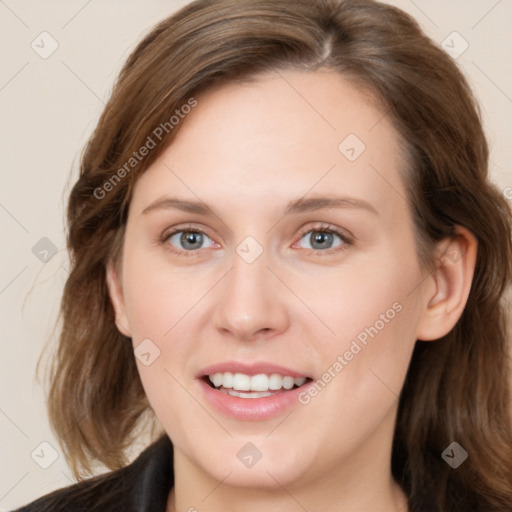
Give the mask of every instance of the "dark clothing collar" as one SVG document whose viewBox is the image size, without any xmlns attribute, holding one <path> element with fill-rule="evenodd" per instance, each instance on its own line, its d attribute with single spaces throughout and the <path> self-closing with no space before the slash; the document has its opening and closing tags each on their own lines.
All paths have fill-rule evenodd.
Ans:
<svg viewBox="0 0 512 512">
<path fill-rule="evenodd" d="M 173 450 L 172 443 L 166 434 L 149 447 L 132 463 L 134 480 L 135 484 L 132 491 L 134 512 L 165 512 L 169 493 L 174 483 L 173 460 Z"/>
<path fill-rule="evenodd" d="M 169 493 L 174 485 L 173 458 L 173 447 L 168 435 L 164 435 L 146 449 L 129 465 L 121 469 L 79 482 L 71 486 L 53 492 L 19 509 L 14 512 L 89 512 L 93 510 L 97 512 L 165 512 Z"/>
</svg>

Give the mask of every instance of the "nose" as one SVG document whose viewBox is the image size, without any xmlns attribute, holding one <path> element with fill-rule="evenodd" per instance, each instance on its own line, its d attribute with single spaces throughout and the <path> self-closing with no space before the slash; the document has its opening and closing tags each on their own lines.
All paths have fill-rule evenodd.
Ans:
<svg viewBox="0 0 512 512">
<path fill-rule="evenodd" d="M 224 336 L 228 335 L 240 341 L 248 341 L 271 338 L 277 334 L 285 331 L 289 325 L 289 314 L 286 304 L 286 289 L 269 267 L 265 251 L 254 261 L 249 263 L 234 250 L 231 270 L 226 276 L 218 290 L 218 300 L 214 316 L 215 326 Z"/>
</svg>

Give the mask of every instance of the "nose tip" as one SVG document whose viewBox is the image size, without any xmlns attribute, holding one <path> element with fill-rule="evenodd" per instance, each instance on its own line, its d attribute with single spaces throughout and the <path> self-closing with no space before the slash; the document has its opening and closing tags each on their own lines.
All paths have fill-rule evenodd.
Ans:
<svg viewBox="0 0 512 512">
<path fill-rule="evenodd" d="M 265 339 L 272 333 L 273 329 L 269 327 L 266 327 L 259 329 L 252 326 L 255 325 L 249 322 L 245 323 L 235 323 L 231 322 L 229 326 L 222 327 L 221 330 L 226 334 L 231 334 L 233 338 L 237 338 L 235 339 L 242 342 L 248 342 Z"/>
</svg>

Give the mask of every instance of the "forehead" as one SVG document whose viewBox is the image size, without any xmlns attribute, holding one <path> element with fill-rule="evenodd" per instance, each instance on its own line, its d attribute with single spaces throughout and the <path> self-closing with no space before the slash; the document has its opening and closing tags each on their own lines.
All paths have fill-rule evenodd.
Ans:
<svg viewBox="0 0 512 512">
<path fill-rule="evenodd" d="M 331 71 L 300 72 L 296 70 L 262 74 L 249 82 L 226 84 L 207 91 L 197 97 L 197 106 L 183 119 L 177 136 L 173 142 L 138 180 L 133 200 L 139 210 L 159 197 L 177 193 L 188 198 L 227 206 L 231 203 L 255 206 L 259 204 L 268 212 L 270 207 L 309 194 L 341 193 L 362 198 L 390 214 L 399 214 L 393 205 L 404 201 L 406 194 L 398 171 L 404 165 L 399 136 L 384 112 L 376 106 L 377 102 L 361 92 L 339 74 Z M 404 205 L 397 205 L 403 212 Z"/>
</svg>

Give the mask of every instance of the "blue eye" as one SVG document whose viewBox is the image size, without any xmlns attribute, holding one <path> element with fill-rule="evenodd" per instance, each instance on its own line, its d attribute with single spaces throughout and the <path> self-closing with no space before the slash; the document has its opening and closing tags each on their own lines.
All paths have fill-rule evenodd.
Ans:
<svg viewBox="0 0 512 512">
<path fill-rule="evenodd" d="M 347 249 L 353 242 L 351 237 L 343 232 L 339 231 L 334 227 L 329 225 L 321 225 L 307 231 L 303 230 L 298 244 L 304 240 L 306 241 L 306 247 L 300 247 L 313 252 L 316 255 L 328 255 L 335 252 L 341 252 Z M 198 228 L 191 226 L 177 229 L 168 233 L 164 233 L 161 238 L 161 243 L 166 244 L 168 249 L 172 252 L 184 256 L 196 256 L 201 249 L 212 247 L 216 244 L 205 232 Z"/>
<path fill-rule="evenodd" d="M 311 229 L 303 235 L 300 240 L 304 240 L 310 245 L 304 248 L 314 250 L 316 253 L 323 252 L 345 245 L 350 245 L 351 243 L 347 236 L 332 229 Z M 339 241 L 336 243 L 336 238 Z"/>
<path fill-rule="evenodd" d="M 178 246 L 178 252 L 189 252 L 198 250 L 212 245 L 213 241 L 202 231 L 196 229 L 192 230 L 181 230 L 168 234 L 165 238 L 165 240 L 170 242 L 174 246 L 181 243 L 181 247 Z M 211 241 L 205 247 L 204 244 L 207 240 Z"/>
</svg>

